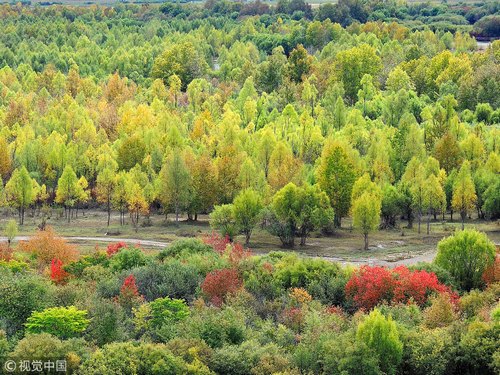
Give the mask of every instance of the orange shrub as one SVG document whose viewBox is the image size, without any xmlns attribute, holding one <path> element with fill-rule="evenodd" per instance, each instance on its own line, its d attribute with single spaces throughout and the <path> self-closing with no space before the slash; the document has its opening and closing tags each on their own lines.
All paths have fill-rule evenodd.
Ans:
<svg viewBox="0 0 500 375">
<path fill-rule="evenodd" d="M 78 253 L 76 247 L 68 243 L 62 238 L 57 236 L 51 227 L 46 227 L 46 229 L 42 231 L 38 231 L 27 241 L 22 241 L 20 244 L 20 250 L 33 255 L 36 257 L 39 267 L 43 269 L 51 264 L 52 260 L 56 258 L 60 260 L 63 264 L 67 264 L 78 259 Z"/>
</svg>

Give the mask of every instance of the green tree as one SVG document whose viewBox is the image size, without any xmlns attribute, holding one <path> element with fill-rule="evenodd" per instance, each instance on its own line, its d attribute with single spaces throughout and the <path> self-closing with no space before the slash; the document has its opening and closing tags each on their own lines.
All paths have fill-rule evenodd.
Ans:
<svg viewBox="0 0 500 375">
<path fill-rule="evenodd" d="M 475 190 L 475 186 L 471 174 L 469 161 L 465 161 L 462 165 L 458 173 L 454 182 L 452 204 L 454 210 L 460 212 L 462 223 L 462 231 L 464 227 L 465 220 L 469 212 L 474 209 L 475 203 L 477 198 Z"/>
<path fill-rule="evenodd" d="M 8 246 L 10 247 L 15 237 L 17 236 L 18 230 L 17 222 L 14 220 L 9 220 L 6 225 L 5 230 L 5 234 L 7 238 Z"/>
<path fill-rule="evenodd" d="M 380 196 L 369 192 L 365 192 L 358 198 L 354 200 L 352 210 L 354 227 L 360 230 L 364 237 L 364 250 L 368 250 L 369 243 L 368 238 L 369 233 L 377 229 L 380 223 L 381 205 L 381 201 Z"/>
<path fill-rule="evenodd" d="M 18 209 L 20 226 L 24 224 L 25 210 L 34 202 L 35 196 L 35 191 L 33 181 L 24 165 L 21 169 L 16 169 L 7 183 L 5 187 L 5 191 L 7 202 Z"/>
<path fill-rule="evenodd" d="M 27 332 L 32 333 L 49 333 L 62 339 L 66 339 L 79 336 L 84 332 L 90 322 L 87 318 L 87 311 L 83 310 L 79 310 L 74 306 L 70 306 L 68 307 L 59 307 L 49 308 L 39 312 L 33 312 L 25 324 Z"/>
<path fill-rule="evenodd" d="M 182 156 L 177 152 L 173 152 L 166 161 L 159 174 L 160 184 L 159 198 L 167 214 L 169 206 L 174 209 L 176 223 L 178 222 L 181 211 L 186 208 L 189 200 L 189 196 L 191 181 L 191 177 Z"/>
<path fill-rule="evenodd" d="M 378 354 L 379 362 L 379 366 L 383 373 L 388 374 L 395 374 L 402 359 L 403 347 L 403 343 L 401 342 L 396 324 L 391 317 L 385 318 L 378 309 L 375 309 L 357 326 L 356 339 L 364 343 Z"/>
<path fill-rule="evenodd" d="M 73 169 L 70 165 L 67 165 L 58 181 L 55 201 L 60 204 L 64 205 L 67 218 L 69 224 L 71 217 L 71 210 L 78 200 L 82 193 L 82 188 L 78 183 L 78 179 Z"/>
<path fill-rule="evenodd" d="M 227 236 L 232 241 L 234 237 L 238 231 L 238 227 L 235 219 L 234 208 L 232 204 L 225 204 L 223 205 L 216 205 L 213 210 L 209 215 L 210 219 L 210 224 L 212 228 L 219 231 L 222 236 Z"/>
<path fill-rule="evenodd" d="M 169 84 L 169 78 L 174 75 L 178 77 L 182 83 L 182 88 L 184 91 L 194 78 L 201 78 L 207 70 L 208 66 L 204 56 L 196 48 L 191 42 L 184 42 L 182 43 L 176 43 L 158 56 L 155 60 L 152 68 L 151 75 L 155 78 L 160 78 L 164 80 L 165 84 Z"/>
<path fill-rule="evenodd" d="M 356 179 L 356 170 L 352 156 L 347 151 L 347 147 L 337 141 L 330 141 L 324 146 L 317 173 L 317 180 L 320 187 L 329 197 L 335 216 L 335 226 L 339 228 L 341 225 L 341 218 L 348 214 L 351 202 L 351 194 L 354 183 Z"/>
<path fill-rule="evenodd" d="M 450 272 L 462 290 L 468 291 L 483 286 L 483 282 L 482 277 L 485 270 L 494 263 L 496 251 L 494 243 L 489 240 L 486 234 L 473 230 L 464 230 L 442 240 L 438 244 L 438 251 L 434 262 L 439 266 Z"/>
<path fill-rule="evenodd" d="M 426 180 L 423 190 L 423 206 L 427 208 L 427 234 L 431 233 L 430 232 L 430 219 L 432 214 L 436 214 L 445 210 L 446 206 L 446 196 L 442 186 L 438 178 L 434 175 L 430 175 Z"/>
<path fill-rule="evenodd" d="M 259 220 L 263 205 L 261 196 L 255 191 L 251 189 L 246 189 L 238 194 L 235 198 L 233 202 L 234 217 L 236 225 L 240 231 L 245 235 L 245 242 L 248 246 L 252 232 Z"/>
<path fill-rule="evenodd" d="M 116 178 L 115 171 L 111 168 L 105 168 L 98 174 L 96 183 L 97 201 L 106 205 L 107 217 L 107 226 L 109 227 L 110 223 L 111 211 L 111 206 L 113 194 L 116 184 Z"/>
</svg>

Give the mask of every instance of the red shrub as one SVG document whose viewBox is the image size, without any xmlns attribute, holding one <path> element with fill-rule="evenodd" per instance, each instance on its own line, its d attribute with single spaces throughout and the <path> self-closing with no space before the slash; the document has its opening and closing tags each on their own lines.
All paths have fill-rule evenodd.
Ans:
<svg viewBox="0 0 500 375">
<path fill-rule="evenodd" d="M 13 251 L 11 247 L 6 243 L 5 242 L 1 242 L 0 245 L 0 261 L 10 261 L 12 258 Z"/>
<path fill-rule="evenodd" d="M 229 260 L 231 264 L 236 265 L 240 263 L 243 260 L 251 256 L 251 251 L 247 249 L 243 249 L 245 248 L 239 243 L 231 243 L 231 248 L 229 252 Z"/>
<path fill-rule="evenodd" d="M 224 300 L 225 297 L 230 293 L 234 293 L 242 287 L 242 282 L 236 270 L 234 269 L 221 269 L 210 272 L 202 283 L 201 288 L 203 292 L 215 306 L 220 306 Z"/>
<path fill-rule="evenodd" d="M 115 254 L 118 253 L 121 248 L 127 247 L 126 243 L 122 242 L 117 242 L 115 243 L 111 243 L 107 245 L 107 250 L 106 250 L 108 257 L 110 257 Z"/>
<path fill-rule="evenodd" d="M 375 267 L 363 266 L 354 274 L 347 283 L 345 289 L 347 297 L 351 299 L 358 308 L 371 309 L 381 302 L 391 300 L 393 291 L 395 286 L 395 281 L 390 271 L 383 267 Z"/>
<path fill-rule="evenodd" d="M 360 270 L 353 275 L 346 285 L 346 294 L 348 298 L 352 300 L 357 308 L 365 309 L 369 310 L 381 303 L 408 303 L 412 301 L 421 306 L 425 305 L 429 297 L 436 293 L 448 293 L 453 301 L 457 296 L 452 293 L 448 287 L 440 283 L 434 273 L 429 273 L 425 271 L 411 271 L 403 265 L 392 270 L 381 267 L 374 267 L 362 266 Z"/>
<path fill-rule="evenodd" d="M 483 274 L 483 279 L 486 284 L 489 284 L 494 283 L 500 281 L 500 254 L 497 254 L 495 260 L 495 261 L 492 265 L 487 268 Z"/>
<path fill-rule="evenodd" d="M 210 233 L 212 234 L 208 234 L 204 235 L 202 241 L 206 244 L 212 247 L 217 253 L 222 254 L 226 251 L 226 247 L 230 242 L 229 236 L 222 237 L 222 236 L 215 232 Z"/>
<path fill-rule="evenodd" d="M 52 259 L 50 268 L 51 274 L 50 273 L 51 280 L 55 282 L 56 284 L 60 284 L 65 282 L 69 275 L 63 268 L 63 263 L 60 259 L 56 258 L 55 258 L 53 259 Z"/>
<path fill-rule="evenodd" d="M 123 307 L 128 310 L 130 310 L 135 307 L 141 304 L 143 300 L 143 298 L 139 293 L 136 283 L 135 277 L 133 275 L 129 275 L 124 281 L 120 290 L 120 294 L 117 298 L 117 302 Z"/>
</svg>

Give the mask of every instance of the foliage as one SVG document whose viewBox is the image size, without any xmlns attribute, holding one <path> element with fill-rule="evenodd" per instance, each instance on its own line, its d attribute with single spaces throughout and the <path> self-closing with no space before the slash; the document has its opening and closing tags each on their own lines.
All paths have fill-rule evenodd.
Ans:
<svg viewBox="0 0 500 375">
<path fill-rule="evenodd" d="M 356 339 L 363 342 L 377 354 L 380 368 L 384 373 L 391 374 L 395 373 L 402 359 L 403 345 L 399 337 L 399 334 L 395 323 L 390 317 L 386 319 L 376 308 L 357 326 Z"/>
<path fill-rule="evenodd" d="M 464 230 L 440 241 L 438 245 L 438 252 L 435 259 L 435 263 L 449 272 L 456 281 L 461 289 L 467 291 L 472 289 L 481 287 L 483 284 L 482 276 L 488 266 L 492 265 L 495 259 L 495 245 L 488 239 L 486 235 L 474 230 Z"/>
<path fill-rule="evenodd" d="M 32 313 L 30 317 L 28 317 L 26 324 L 26 331 L 29 333 L 48 333 L 62 339 L 66 339 L 78 336 L 84 332 L 90 322 L 87 318 L 88 311 L 80 310 L 73 306 L 68 307 L 57 307 L 46 309 L 42 311 Z"/>
<path fill-rule="evenodd" d="M 129 270 L 136 267 L 145 265 L 147 261 L 146 255 L 144 254 L 142 249 L 137 247 L 130 247 L 128 248 L 121 248 L 118 253 L 112 256 L 110 260 L 109 265 L 112 270 L 116 272 L 118 271 Z"/>
<path fill-rule="evenodd" d="M 233 293 L 240 289 L 242 285 L 242 283 L 236 269 L 222 269 L 210 272 L 205 278 L 201 285 L 201 289 L 204 293 L 215 306 L 220 306 L 228 294 Z"/>
</svg>

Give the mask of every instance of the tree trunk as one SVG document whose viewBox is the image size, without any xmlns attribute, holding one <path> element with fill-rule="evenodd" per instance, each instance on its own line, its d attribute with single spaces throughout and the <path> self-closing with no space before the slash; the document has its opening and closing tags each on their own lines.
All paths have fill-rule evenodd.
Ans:
<svg viewBox="0 0 500 375">
<path fill-rule="evenodd" d="M 245 234 L 245 245 L 248 246 L 249 244 L 251 234 L 252 233 L 248 232 L 246 233 Z"/>
<path fill-rule="evenodd" d="M 369 247 L 368 234 L 369 233 L 364 233 L 364 250 L 367 251 Z"/>
<path fill-rule="evenodd" d="M 431 215 L 429 211 L 427 222 L 427 235 L 431 234 L 430 233 L 430 225 Z"/>
<path fill-rule="evenodd" d="M 111 211 L 110 202 L 108 199 L 107 204 L 107 227 L 109 227 L 110 223 L 110 217 Z"/>
<path fill-rule="evenodd" d="M 461 214 L 461 220 L 462 226 L 462 230 L 464 230 L 464 225 L 466 216 L 466 212 L 464 211 L 462 211 Z"/>
<path fill-rule="evenodd" d="M 422 233 L 421 232 L 421 216 L 422 216 L 420 212 L 418 214 L 418 234 Z"/>
</svg>

